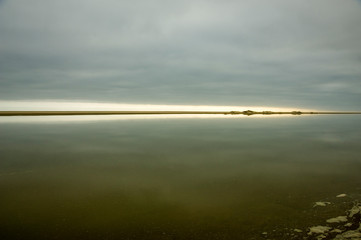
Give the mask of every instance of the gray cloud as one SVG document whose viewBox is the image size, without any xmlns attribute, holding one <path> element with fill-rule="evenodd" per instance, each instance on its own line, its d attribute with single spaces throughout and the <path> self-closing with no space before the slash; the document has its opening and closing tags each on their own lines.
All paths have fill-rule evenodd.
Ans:
<svg viewBox="0 0 361 240">
<path fill-rule="evenodd" d="M 168 1 L 164 0 L 148 1 L 121 1 L 109 0 L 57 1 L 35 0 L 30 4 L 24 0 L 0 2 L 0 99 L 66 99 L 99 100 L 133 103 L 189 104 L 294 106 L 299 107 L 338 109 L 360 109 L 361 95 L 361 7 L 358 1 L 323 0 L 311 3 L 299 0 L 251 1 Z"/>
</svg>

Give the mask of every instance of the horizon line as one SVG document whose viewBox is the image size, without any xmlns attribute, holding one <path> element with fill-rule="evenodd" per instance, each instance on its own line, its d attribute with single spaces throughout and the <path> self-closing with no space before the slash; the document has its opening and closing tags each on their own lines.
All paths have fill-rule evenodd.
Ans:
<svg viewBox="0 0 361 240">
<path fill-rule="evenodd" d="M 355 111 L 257 111 L 247 110 L 245 111 L 0 111 L 0 116 L 49 116 L 80 115 L 169 115 L 173 115 L 180 114 L 178 115 L 189 114 L 207 114 L 214 115 L 212 114 L 233 115 L 245 115 L 249 116 L 254 115 L 302 115 L 325 114 L 361 114 L 361 112 Z"/>
</svg>

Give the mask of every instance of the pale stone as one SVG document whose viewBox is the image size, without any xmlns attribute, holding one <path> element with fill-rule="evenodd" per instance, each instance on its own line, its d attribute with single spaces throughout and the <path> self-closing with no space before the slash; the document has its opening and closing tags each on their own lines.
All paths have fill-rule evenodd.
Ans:
<svg viewBox="0 0 361 240">
<path fill-rule="evenodd" d="M 359 232 L 353 231 L 350 231 L 346 232 L 343 234 L 341 235 L 345 238 L 359 238 L 361 237 L 361 233 Z"/>
<path fill-rule="evenodd" d="M 324 202 L 318 201 L 320 202 L 315 202 L 315 203 L 313 207 L 315 207 L 319 206 L 324 207 L 328 205 L 328 204 L 332 204 L 329 202 Z"/>
<path fill-rule="evenodd" d="M 324 235 L 319 235 L 318 237 L 317 235 L 317 240 L 321 240 L 326 238 L 326 236 Z"/>
<path fill-rule="evenodd" d="M 352 217 L 357 214 L 361 212 L 361 207 L 359 206 L 354 206 L 350 211 L 349 217 Z"/>
<path fill-rule="evenodd" d="M 329 231 L 332 228 L 325 226 L 314 226 L 312 227 L 311 227 L 309 232 L 308 235 L 315 234 L 321 234 Z"/>
<path fill-rule="evenodd" d="M 339 197 L 346 197 L 348 195 L 344 194 L 340 194 L 335 197 L 341 198 Z"/>
<path fill-rule="evenodd" d="M 326 220 L 326 222 L 330 223 L 334 223 L 347 222 L 347 217 L 345 216 L 340 216 Z"/>
</svg>

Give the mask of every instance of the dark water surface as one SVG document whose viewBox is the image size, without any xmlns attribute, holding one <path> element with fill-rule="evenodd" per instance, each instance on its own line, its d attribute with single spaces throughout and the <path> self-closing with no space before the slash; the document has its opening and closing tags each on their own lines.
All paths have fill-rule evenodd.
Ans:
<svg viewBox="0 0 361 240">
<path fill-rule="evenodd" d="M 278 118 L 167 119 L 152 119 L 82 122 L 0 123 L 0 239 L 265 239 L 263 232 L 276 232 L 273 238 L 286 239 L 287 229 L 299 228 L 305 232 L 307 227 L 324 222 L 327 217 L 342 213 L 345 209 L 334 207 L 326 213 L 312 207 L 314 202 L 323 200 L 338 201 L 334 196 L 344 193 L 351 197 L 359 196 L 361 184 L 361 116 L 301 116 Z"/>
</svg>

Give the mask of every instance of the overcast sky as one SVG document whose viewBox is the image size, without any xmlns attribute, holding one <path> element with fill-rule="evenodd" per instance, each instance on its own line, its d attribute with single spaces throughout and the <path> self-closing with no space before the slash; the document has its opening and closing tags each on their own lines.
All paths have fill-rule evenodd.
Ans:
<svg viewBox="0 0 361 240">
<path fill-rule="evenodd" d="M 354 0 L 240 0 L 236 1 L 206 0 L 181 0 L 177 1 L 161 0 L 70 0 L 55 1 L 42 0 L 0 0 L 0 100 L 61 100 L 98 101 L 145 104 L 249 105 L 340 110 L 361 110 L 361 2 Z"/>
</svg>

